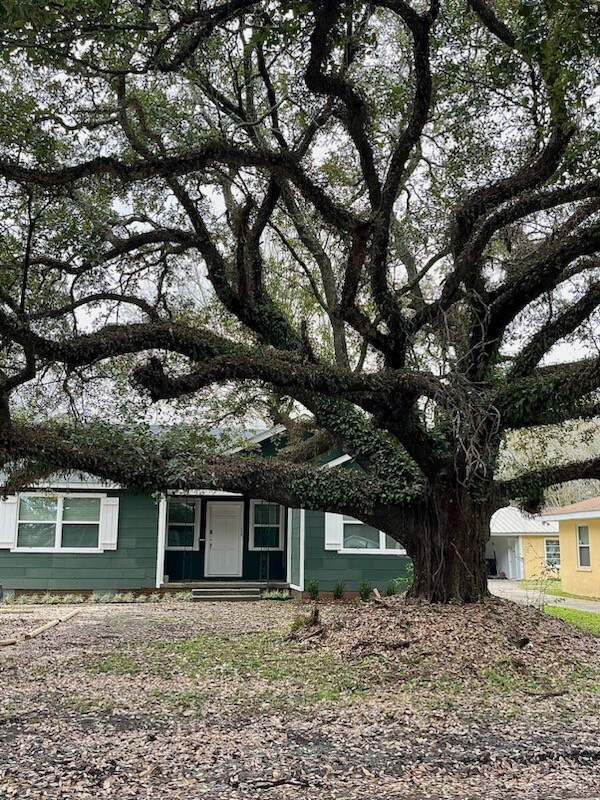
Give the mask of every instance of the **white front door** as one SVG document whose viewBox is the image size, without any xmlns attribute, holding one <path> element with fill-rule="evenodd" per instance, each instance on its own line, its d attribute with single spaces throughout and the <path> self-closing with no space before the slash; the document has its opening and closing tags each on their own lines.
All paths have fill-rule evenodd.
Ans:
<svg viewBox="0 0 600 800">
<path fill-rule="evenodd" d="M 205 572 L 205 577 L 242 577 L 243 531 L 243 513 L 244 507 L 242 502 L 207 502 L 207 509 Z"/>
</svg>

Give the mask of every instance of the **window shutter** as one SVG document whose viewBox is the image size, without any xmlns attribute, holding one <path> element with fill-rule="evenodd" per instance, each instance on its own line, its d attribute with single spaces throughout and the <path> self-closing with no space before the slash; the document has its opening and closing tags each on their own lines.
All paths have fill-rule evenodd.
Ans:
<svg viewBox="0 0 600 800">
<path fill-rule="evenodd" d="M 10 549 L 14 547 L 16 543 L 16 539 L 18 515 L 18 496 L 10 496 L 0 500 L 0 549 Z"/>
<path fill-rule="evenodd" d="M 343 548 L 343 517 L 341 514 L 325 513 L 325 550 L 339 550 Z"/>
<path fill-rule="evenodd" d="M 119 498 L 111 497 L 105 497 L 101 499 L 99 545 L 101 549 L 108 550 L 117 550 L 119 504 Z"/>
</svg>

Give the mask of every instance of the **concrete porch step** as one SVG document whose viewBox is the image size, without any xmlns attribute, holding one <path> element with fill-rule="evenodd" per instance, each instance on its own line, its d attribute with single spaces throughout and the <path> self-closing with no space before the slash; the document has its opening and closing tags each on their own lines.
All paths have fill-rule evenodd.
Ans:
<svg viewBox="0 0 600 800">
<path fill-rule="evenodd" d="M 201 596 L 220 596 L 224 595 L 233 596 L 260 596 L 262 589 L 257 587 L 253 588 L 232 588 L 224 586 L 216 588 L 194 588 L 191 590 L 194 597 Z"/>
<path fill-rule="evenodd" d="M 273 585 L 267 586 L 258 584 L 239 586 L 233 586 L 226 584 L 197 587 L 191 589 L 193 601 L 225 601 L 232 602 L 261 600 L 261 593 L 267 589 L 274 589 Z M 277 588 L 284 591 L 289 591 L 289 587 L 285 585 Z"/>
<path fill-rule="evenodd" d="M 260 593 L 251 594 L 249 593 L 237 594 L 194 594 L 192 600 L 198 602 L 217 602 L 221 601 L 226 602 L 247 602 L 260 601 L 261 597 Z"/>
<path fill-rule="evenodd" d="M 208 590 L 210 589 L 219 590 L 225 593 L 236 592 L 240 589 L 252 590 L 256 592 L 260 592 L 266 590 L 285 589 L 289 589 L 289 584 L 283 581 L 212 581 L 198 581 L 176 582 L 172 581 L 162 584 L 161 589 L 182 590 Z"/>
</svg>

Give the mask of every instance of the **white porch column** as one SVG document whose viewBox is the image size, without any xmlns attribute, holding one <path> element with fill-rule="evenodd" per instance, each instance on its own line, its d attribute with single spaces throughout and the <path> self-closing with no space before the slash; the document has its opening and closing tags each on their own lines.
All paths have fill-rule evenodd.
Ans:
<svg viewBox="0 0 600 800">
<path fill-rule="evenodd" d="M 159 501 L 158 512 L 157 550 L 156 583 L 156 588 L 160 588 L 164 579 L 164 571 L 165 551 L 167 535 L 167 500 L 164 494 Z"/>
</svg>

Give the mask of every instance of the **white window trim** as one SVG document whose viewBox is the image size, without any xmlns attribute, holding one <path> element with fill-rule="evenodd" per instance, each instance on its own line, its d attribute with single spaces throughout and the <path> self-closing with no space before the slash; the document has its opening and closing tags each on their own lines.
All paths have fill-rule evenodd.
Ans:
<svg viewBox="0 0 600 800">
<path fill-rule="evenodd" d="M 170 552 L 186 552 L 199 551 L 201 514 L 201 498 L 197 497 L 190 497 L 178 496 L 175 498 L 169 497 L 167 501 L 166 533 L 165 544 L 165 551 Z M 173 498 L 177 502 L 190 502 L 195 504 L 194 538 L 192 547 L 180 546 L 168 546 L 169 512 L 169 504 Z"/>
<path fill-rule="evenodd" d="M 560 569 L 561 564 L 560 553 L 560 539 L 558 535 L 554 537 L 544 537 L 544 564 L 547 569 Z M 547 556 L 547 549 L 546 544 L 548 541 L 559 542 L 559 556 L 558 563 L 550 565 Z"/>
<path fill-rule="evenodd" d="M 63 510 L 64 499 L 72 498 L 103 499 L 107 497 L 106 493 L 60 492 L 23 492 L 18 494 L 17 519 L 17 529 L 15 535 L 15 545 L 9 552 L 28 553 L 95 554 L 105 553 L 105 549 L 99 546 L 95 548 L 64 548 L 60 546 L 62 538 Z M 20 521 L 20 497 L 42 497 L 57 498 L 58 502 L 57 514 L 55 523 L 55 543 L 53 547 L 44 548 L 40 547 L 18 547 L 18 528 Z M 79 522 L 79 524 L 98 524 L 98 539 L 100 543 L 100 517 L 97 521 Z"/>
<path fill-rule="evenodd" d="M 578 570 L 585 571 L 592 571 L 591 562 L 591 551 L 589 539 L 589 525 L 576 525 L 576 532 L 577 558 Z M 587 548 L 589 557 L 590 565 L 582 565 L 580 562 L 581 547 Z M 579 536 L 579 532 L 581 528 L 587 528 L 588 532 L 588 544 L 586 545 L 580 544 Z"/>
<path fill-rule="evenodd" d="M 258 505 L 268 504 L 269 505 L 279 505 L 275 503 L 266 503 L 263 501 L 254 499 L 250 501 L 250 507 L 249 512 L 250 516 L 249 523 L 249 551 L 254 552 L 282 552 L 284 549 L 284 534 L 285 508 L 280 505 L 280 509 L 278 529 L 278 547 L 263 547 L 255 546 L 254 538 L 255 534 L 254 508 Z M 259 527 L 277 527 L 274 525 L 259 525 Z"/>
<path fill-rule="evenodd" d="M 385 547 L 385 539 L 386 535 L 384 531 L 379 530 L 379 548 L 346 548 L 342 547 L 336 551 L 342 554 L 380 555 L 387 555 L 406 556 L 406 551 L 404 548 L 392 549 Z M 348 520 L 342 519 L 342 526 L 349 524 L 367 524 L 358 519 Z M 342 532 L 342 543 L 344 540 L 344 535 Z"/>
</svg>

